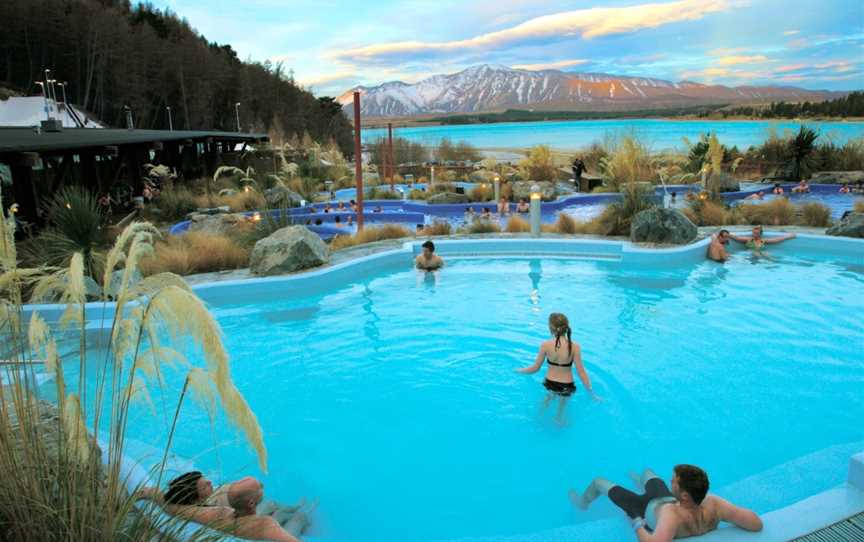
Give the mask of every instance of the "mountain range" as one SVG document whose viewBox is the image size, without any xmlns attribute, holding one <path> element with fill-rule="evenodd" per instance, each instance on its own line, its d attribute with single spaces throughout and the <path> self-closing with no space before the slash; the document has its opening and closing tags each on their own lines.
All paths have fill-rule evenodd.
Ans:
<svg viewBox="0 0 864 542">
<path fill-rule="evenodd" d="M 413 84 L 395 81 L 372 87 L 358 86 L 347 91 L 337 99 L 349 113 L 355 90 L 361 92 L 361 113 L 368 117 L 403 117 L 438 114 L 493 112 L 508 109 L 531 109 L 555 111 L 599 110 L 605 111 L 726 104 L 765 103 L 772 101 L 822 101 L 843 96 L 843 92 L 816 91 L 786 86 L 736 86 L 710 85 L 689 81 L 674 82 L 655 78 L 544 70 L 534 71 L 497 65 L 479 65 L 451 74 L 434 75 Z"/>
</svg>

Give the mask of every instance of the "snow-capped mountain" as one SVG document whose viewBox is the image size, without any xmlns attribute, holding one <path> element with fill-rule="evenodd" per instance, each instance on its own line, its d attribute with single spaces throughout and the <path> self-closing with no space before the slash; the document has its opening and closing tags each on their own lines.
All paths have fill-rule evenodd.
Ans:
<svg viewBox="0 0 864 542">
<path fill-rule="evenodd" d="M 346 109 L 350 107 L 353 91 L 358 90 L 362 93 L 361 110 L 364 116 L 395 117 L 444 113 L 466 113 L 502 110 L 507 108 L 552 110 L 629 109 L 727 103 L 804 100 L 817 101 L 834 98 L 843 94 L 789 87 L 771 86 L 762 87 L 750 86 L 730 87 L 719 85 L 708 85 L 687 81 L 676 83 L 660 79 L 591 73 L 574 73 L 551 70 L 532 71 L 497 65 L 479 65 L 453 74 L 435 75 L 413 84 L 396 81 L 373 87 L 357 87 L 346 92 L 338 99 Z"/>
</svg>

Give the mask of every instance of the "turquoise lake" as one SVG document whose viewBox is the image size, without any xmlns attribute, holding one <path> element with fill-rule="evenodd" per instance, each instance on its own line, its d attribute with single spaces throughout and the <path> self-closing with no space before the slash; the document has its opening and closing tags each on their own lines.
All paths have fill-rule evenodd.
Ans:
<svg viewBox="0 0 864 542">
<path fill-rule="evenodd" d="M 393 135 L 434 147 L 445 137 L 455 141 L 465 141 L 481 149 L 496 149 L 525 148 L 540 144 L 545 144 L 559 150 L 573 150 L 587 147 L 595 142 L 602 142 L 606 138 L 634 132 L 655 151 L 684 148 L 683 138 L 687 136 L 692 142 L 705 132 L 716 132 L 722 143 L 744 149 L 749 146 L 760 144 L 773 128 L 782 134 L 784 130 L 797 131 L 801 123 L 790 121 L 708 121 L 649 119 L 616 119 L 610 120 L 561 121 L 396 128 Z M 850 139 L 864 136 L 864 122 L 832 122 L 806 122 L 821 133 L 820 141 L 829 138 L 836 143 L 844 143 Z M 371 141 L 386 136 L 386 129 L 368 129 L 363 132 L 363 141 Z"/>
</svg>

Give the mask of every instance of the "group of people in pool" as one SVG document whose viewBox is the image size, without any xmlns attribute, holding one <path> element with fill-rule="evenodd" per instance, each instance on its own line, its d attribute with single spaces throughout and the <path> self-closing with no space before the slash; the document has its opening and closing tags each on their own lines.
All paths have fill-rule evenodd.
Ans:
<svg viewBox="0 0 864 542">
<path fill-rule="evenodd" d="M 794 233 L 782 236 L 769 238 L 763 237 L 763 229 L 761 225 L 757 225 L 752 228 L 750 236 L 742 236 L 734 235 L 726 229 L 722 229 L 712 237 L 707 250 L 707 257 L 714 261 L 722 263 L 729 259 L 729 254 L 726 248 L 730 240 L 741 243 L 755 255 L 760 256 L 764 255 L 764 249 L 767 245 L 778 244 L 796 237 Z"/>
</svg>

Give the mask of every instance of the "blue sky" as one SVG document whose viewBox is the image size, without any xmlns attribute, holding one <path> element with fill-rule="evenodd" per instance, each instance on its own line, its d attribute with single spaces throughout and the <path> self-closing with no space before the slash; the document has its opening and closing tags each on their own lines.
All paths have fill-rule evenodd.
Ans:
<svg viewBox="0 0 864 542">
<path fill-rule="evenodd" d="M 577 1 L 541 0 L 353 0 L 150 0 L 158 8 L 170 8 L 210 40 L 232 45 L 244 59 L 277 61 L 294 70 L 296 80 L 319 95 L 337 95 L 357 84 L 373 85 L 392 80 L 412 82 L 437 73 L 451 73 L 476 64 L 500 64 L 531 69 L 551 68 L 735 85 L 773 84 L 837 90 L 864 89 L 864 3 L 860 0 L 599 0 Z"/>
</svg>

